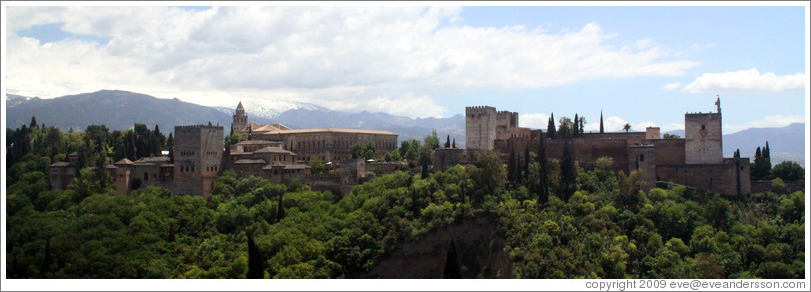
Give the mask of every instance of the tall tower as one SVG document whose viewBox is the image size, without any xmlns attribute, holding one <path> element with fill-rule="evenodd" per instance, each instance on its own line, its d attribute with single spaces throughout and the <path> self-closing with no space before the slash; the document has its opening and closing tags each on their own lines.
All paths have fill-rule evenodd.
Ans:
<svg viewBox="0 0 811 292">
<path fill-rule="evenodd" d="M 474 150 L 493 150 L 496 137 L 496 123 L 497 113 L 495 107 L 485 106 L 476 106 L 472 107 L 466 107 L 466 148 Z"/>
<path fill-rule="evenodd" d="M 247 124 L 247 121 L 248 117 L 242 104 L 241 101 L 240 101 L 233 116 L 232 128 L 231 131 L 234 132 L 238 132 L 244 129 Z"/>
<path fill-rule="evenodd" d="M 716 102 L 717 109 L 717 113 L 685 113 L 685 162 L 688 164 L 719 164 L 723 162 L 722 143 L 722 119 L 719 98 Z"/>
<path fill-rule="evenodd" d="M 207 197 L 211 194 L 213 184 L 222 166 L 222 160 L 224 149 L 224 131 L 222 126 L 191 125 L 193 126 L 176 126 L 173 152 L 175 156 L 174 163 L 174 180 L 173 193 L 200 195 Z"/>
</svg>

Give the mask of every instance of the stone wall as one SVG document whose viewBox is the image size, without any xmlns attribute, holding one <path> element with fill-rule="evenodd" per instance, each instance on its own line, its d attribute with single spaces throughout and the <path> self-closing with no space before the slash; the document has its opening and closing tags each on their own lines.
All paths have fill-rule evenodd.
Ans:
<svg viewBox="0 0 811 292">
<path fill-rule="evenodd" d="M 645 191 L 649 190 L 655 186 L 656 178 L 656 164 L 657 152 L 653 145 L 642 145 L 640 146 L 632 146 L 628 148 L 629 155 L 628 167 L 629 173 L 633 170 L 637 170 L 642 172 L 642 178 L 646 183 L 647 188 Z"/>
<path fill-rule="evenodd" d="M 771 186 L 772 182 L 769 180 L 760 180 L 756 181 L 751 181 L 751 193 L 759 193 L 769 191 L 773 191 Z M 786 187 L 789 192 L 805 191 L 805 183 L 804 179 L 799 181 L 784 181 Z"/>
<path fill-rule="evenodd" d="M 461 163 L 465 158 L 466 153 L 466 149 L 456 148 L 439 148 L 435 150 L 433 160 L 434 169 L 438 171 L 443 171 L 456 165 Z"/>
<path fill-rule="evenodd" d="M 653 145 L 656 150 L 657 157 L 656 158 L 656 165 L 678 165 L 685 164 L 685 139 L 654 139 L 652 140 L 644 140 L 642 144 Z"/>
<path fill-rule="evenodd" d="M 662 181 L 669 181 L 701 189 L 714 191 L 723 195 L 738 197 L 747 195 L 751 193 L 751 186 L 749 172 L 749 158 L 728 158 L 723 160 L 721 164 L 697 164 L 675 165 L 661 165 L 656 167 L 657 180 Z"/>
<path fill-rule="evenodd" d="M 686 164 L 721 164 L 723 159 L 722 148 L 722 130 L 721 115 L 718 113 L 689 113 L 685 115 L 685 140 Z"/>
</svg>

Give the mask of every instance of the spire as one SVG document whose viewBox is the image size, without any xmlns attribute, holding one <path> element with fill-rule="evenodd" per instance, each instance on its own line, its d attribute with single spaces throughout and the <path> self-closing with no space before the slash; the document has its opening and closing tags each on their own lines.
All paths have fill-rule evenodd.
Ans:
<svg viewBox="0 0 811 292">
<path fill-rule="evenodd" d="M 239 111 L 240 110 L 244 111 L 244 108 L 241 102 L 242 101 L 240 101 L 236 109 L 237 110 Z"/>
</svg>

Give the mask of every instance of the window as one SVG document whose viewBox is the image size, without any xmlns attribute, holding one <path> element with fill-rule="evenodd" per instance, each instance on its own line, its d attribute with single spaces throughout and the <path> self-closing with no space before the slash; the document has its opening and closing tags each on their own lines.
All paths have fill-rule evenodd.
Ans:
<svg viewBox="0 0 811 292">
<path fill-rule="evenodd" d="M 644 161 L 645 159 L 644 154 L 640 154 L 640 161 Z"/>
<path fill-rule="evenodd" d="M 144 172 L 143 177 L 144 177 L 144 181 L 148 181 L 148 179 L 149 177 L 147 172 Z"/>
<path fill-rule="evenodd" d="M 703 123 L 701 126 L 701 130 L 705 130 L 705 126 Z"/>
</svg>

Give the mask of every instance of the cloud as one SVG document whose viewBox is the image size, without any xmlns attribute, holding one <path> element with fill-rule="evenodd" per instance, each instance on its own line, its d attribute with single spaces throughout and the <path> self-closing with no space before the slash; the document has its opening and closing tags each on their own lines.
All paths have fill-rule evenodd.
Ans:
<svg viewBox="0 0 811 292">
<path fill-rule="evenodd" d="M 405 98 L 395 99 L 387 97 L 379 97 L 372 100 L 367 103 L 367 110 L 385 112 L 396 115 L 405 116 L 415 116 L 419 118 L 425 118 L 430 117 L 441 118 L 446 109 L 436 104 L 433 98 L 425 96 L 413 98 Z"/>
<path fill-rule="evenodd" d="M 519 123 L 521 127 L 526 127 L 536 129 L 545 129 L 547 128 L 549 116 L 543 113 L 531 113 L 529 114 L 523 114 L 519 115 Z"/>
<path fill-rule="evenodd" d="M 804 73 L 799 73 L 779 76 L 771 72 L 761 74 L 757 69 L 753 68 L 748 70 L 741 70 L 733 72 L 713 73 L 705 73 L 683 88 L 685 92 L 696 93 L 713 93 L 717 91 L 726 92 L 775 92 L 800 91 L 804 89 L 807 78 Z"/>
<path fill-rule="evenodd" d="M 121 89 L 147 93 L 161 92 L 177 96 L 188 96 L 188 101 L 204 104 L 222 103 L 225 97 L 232 103 L 237 92 L 311 102 L 334 109 L 347 108 L 379 110 L 411 116 L 432 116 L 445 111 L 432 102 L 414 112 L 406 112 L 394 104 L 409 105 L 425 102 L 432 97 L 496 88 L 504 89 L 553 87 L 596 78 L 628 78 L 640 76 L 679 76 L 700 63 L 676 59 L 677 54 L 649 39 L 619 41 L 596 23 L 590 23 L 579 29 L 550 32 L 519 26 L 495 27 L 469 27 L 460 17 L 461 7 L 216 7 L 201 11 L 170 7 L 16 7 L 7 8 L 7 87 L 23 93 L 48 97 L 107 89 Z M 17 35 L 18 31 L 34 26 L 62 22 L 61 29 L 71 34 L 110 38 L 106 44 L 72 38 L 50 43 Z"/>
<path fill-rule="evenodd" d="M 671 91 L 674 90 L 681 88 L 682 86 L 680 82 L 674 82 L 672 83 L 667 84 L 662 88 L 665 90 Z"/>
<path fill-rule="evenodd" d="M 770 115 L 761 120 L 753 121 L 748 122 L 744 124 L 732 125 L 723 125 L 723 134 L 731 134 L 739 131 L 744 130 L 751 128 L 760 128 L 783 127 L 787 126 L 793 123 L 803 123 L 806 121 L 804 117 L 800 115 Z"/>
</svg>

